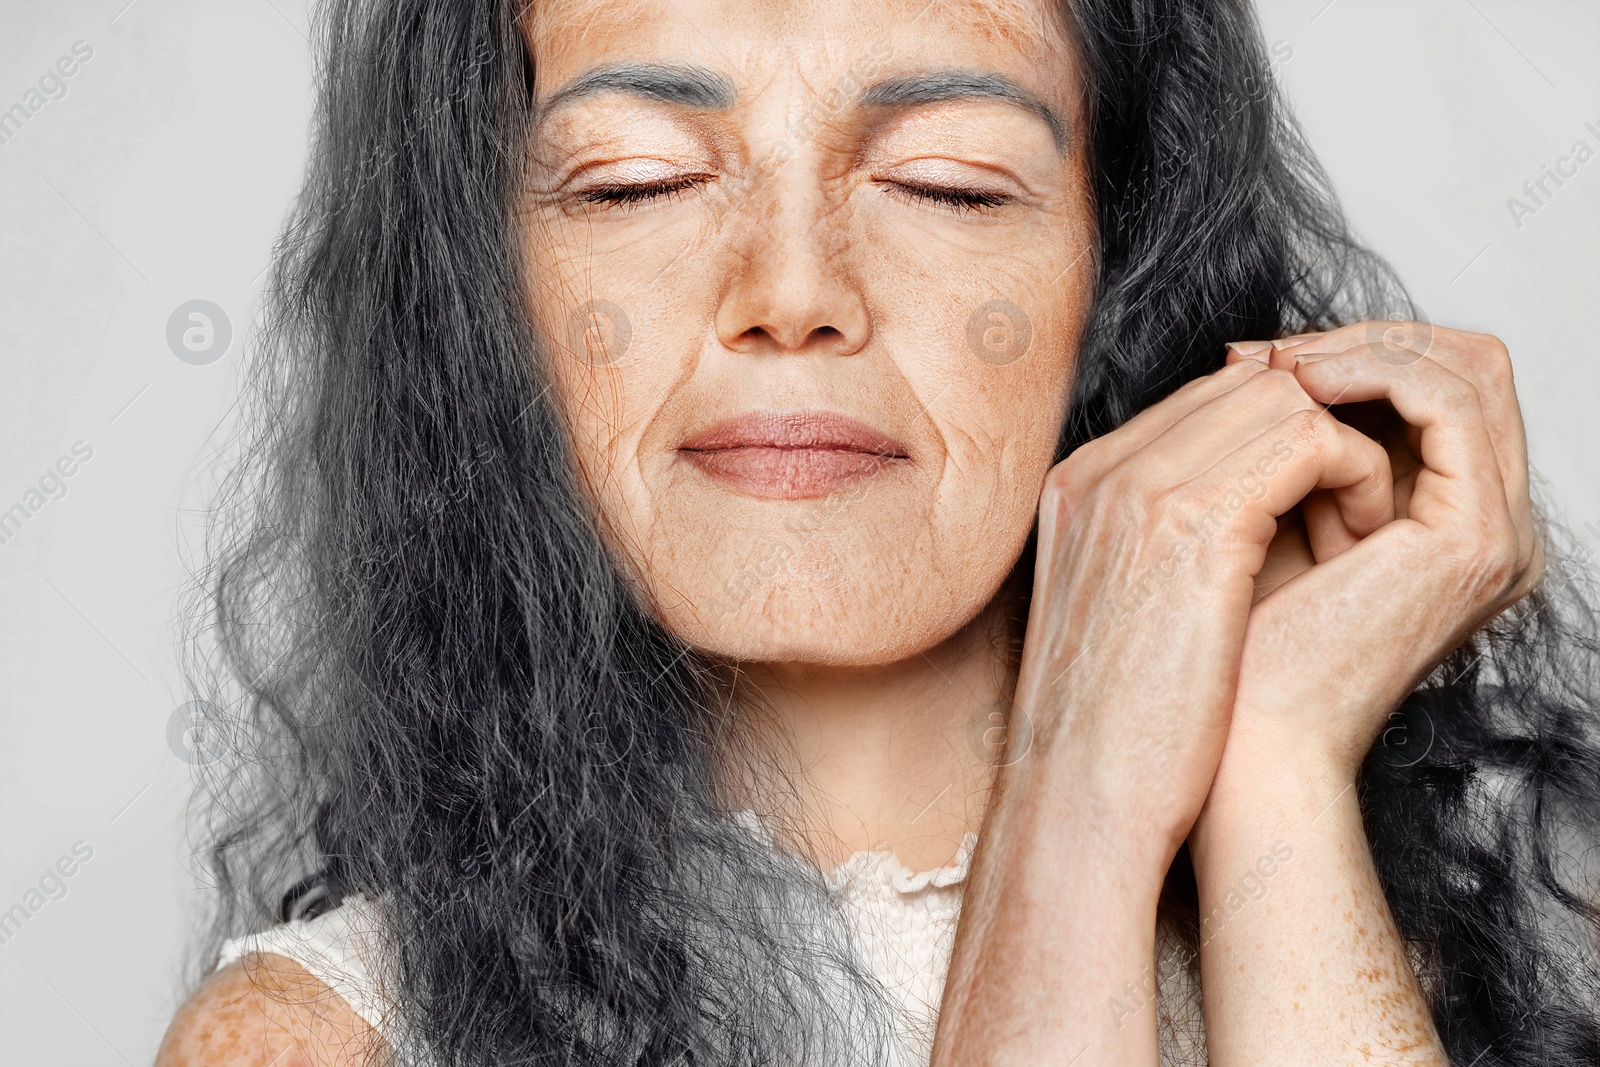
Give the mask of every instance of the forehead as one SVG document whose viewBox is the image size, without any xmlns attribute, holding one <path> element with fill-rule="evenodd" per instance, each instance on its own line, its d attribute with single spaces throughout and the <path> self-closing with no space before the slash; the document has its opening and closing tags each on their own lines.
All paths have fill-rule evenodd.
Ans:
<svg viewBox="0 0 1600 1067">
<path fill-rule="evenodd" d="M 825 92 L 867 60 L 881 74 L 941 68 L 989 69 L 1004 74 L 1063 111 L 1072 112 L 1078 93 L 1078 78 L 1061 0 L 534 0 L 523 25 L 534 60 L 539 99 L 598 65 L 631 60 L 663 60 L 704 65 L 727 75 L 743 93 L 759 93 L 775 82 L 794 77 L 817 92 Z"/>
</svg>

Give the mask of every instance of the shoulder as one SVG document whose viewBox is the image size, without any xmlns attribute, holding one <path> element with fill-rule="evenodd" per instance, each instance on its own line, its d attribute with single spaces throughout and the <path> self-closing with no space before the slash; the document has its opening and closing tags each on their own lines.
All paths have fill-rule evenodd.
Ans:
<svg viewBox="0 0 1600 1067">
<path fill-rule="evenodd" d="M 300 1067 L 351 1067 L 386 1064 L 389 1050 L 379 1033 L 324 982 L 292 959 L 273 953 L 251 953 L 214 972 L 181 1007 L 165 1035 L 156 1058 L 156 1067 Z"/>
<path fill-rule="evenodd" d="M 382 899 L 352 894 L 330 909 L 297 917 L 226 943 L 216 968 L 178 1012 L 163 1043 L 156 1067 L 193 1067 L 234 1064 L 294 1067 L 299 1064 L 341 1067 L 382 1063 L 399 1032 L 398 1013 L 392 1010 L 390 994 L 392 946 L 386 907 Z"/>
</svg>

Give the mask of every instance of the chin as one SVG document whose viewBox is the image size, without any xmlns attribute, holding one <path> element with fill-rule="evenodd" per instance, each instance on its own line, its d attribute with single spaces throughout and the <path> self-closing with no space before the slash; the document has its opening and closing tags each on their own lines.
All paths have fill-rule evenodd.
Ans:
<svg viewBox="0 0 1600 1067">
<path fill-rule="evenodd" d="M 632 494 L 660 504 L 652 513 L 641 510 L 627 524 L 640 535 L 611 544 L 655 618 L 675 637 L 711 658 L 729 662 L 856 667 L 883 666 L 911 659 L 950 639 L 992 603 L 1023 551 L 1033 523 L 1036 487 L 1017 481 L 943 493 L 896 479 L 867 494 L 839 494 L 824 501 L 754 501 L 690 482 L 667 491 Z"/>
<path fill-rule="evenodd" d="M 711 657 L 733 662 L 870 668 L 899 662 L 931 650 L 961 630 L 990 603 L 1011 568 L 1007 566 L 986 577 L 968 571 L 956 583 L 930 569 L 920 572 L 891 568 L 880 574 L 860 573 L 861 568 L 809 568 L 795 565 L 741 600 L 730 601 L 719 585 L 708 586 L 703 594 L 656 613 L 665 626 L 683 641 Z"/>
</svg>

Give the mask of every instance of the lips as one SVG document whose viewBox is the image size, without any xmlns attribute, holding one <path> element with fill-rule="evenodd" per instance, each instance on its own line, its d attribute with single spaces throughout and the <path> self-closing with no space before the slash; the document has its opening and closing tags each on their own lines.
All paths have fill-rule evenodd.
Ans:
<svg viewBox="0 0 1600 1067">
<path fill-rule="evenodd" d="M 822 411 L 795 412 L 751 412 L 709 426 L 680 445 L 678 452 L 705 474 L 737 492 L 769 499 L 800 499 L 825 496 L 852 483 L 909 462 L 908 452 L 900 442 L 847 415 Z"/>
</svg>

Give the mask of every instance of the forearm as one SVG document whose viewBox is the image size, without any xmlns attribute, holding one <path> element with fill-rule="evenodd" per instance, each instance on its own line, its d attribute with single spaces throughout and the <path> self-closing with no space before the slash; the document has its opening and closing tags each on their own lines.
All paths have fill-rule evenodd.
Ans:
<svg viewBox="0 0 1600 1067">
<path fill-rule="evenodd" d="M 1355 790 L 1336 775 L 1312 773 L 1282 759 L 1247 761 L 1228 751 L 1191 843 L 1199 889 L 1202 987 L 1209 1058 L 1214 1067 L 1269 1063 L 1444 1065 L 1448 1063 L 1381 888 L 1365 836 Z"/>
<path fill-rule="evenodd" d="M 964 897 L 961 925 L 946 984 L 933 1067 L 1015 1064 L 1085 1067 L 1155 1067 L 1157 1060 L 1155 1013 L 1130 1004 L 1128 989 L 1153 991 L 1154 929 L 1159 886 L 1171 857 L 1154 836 L 1136 833 L 1085 785 L 1085 777 L 1047 768 L 1043 761 L 1028 760 L 1017 766 L 994 805 Z"/>
</svg>

